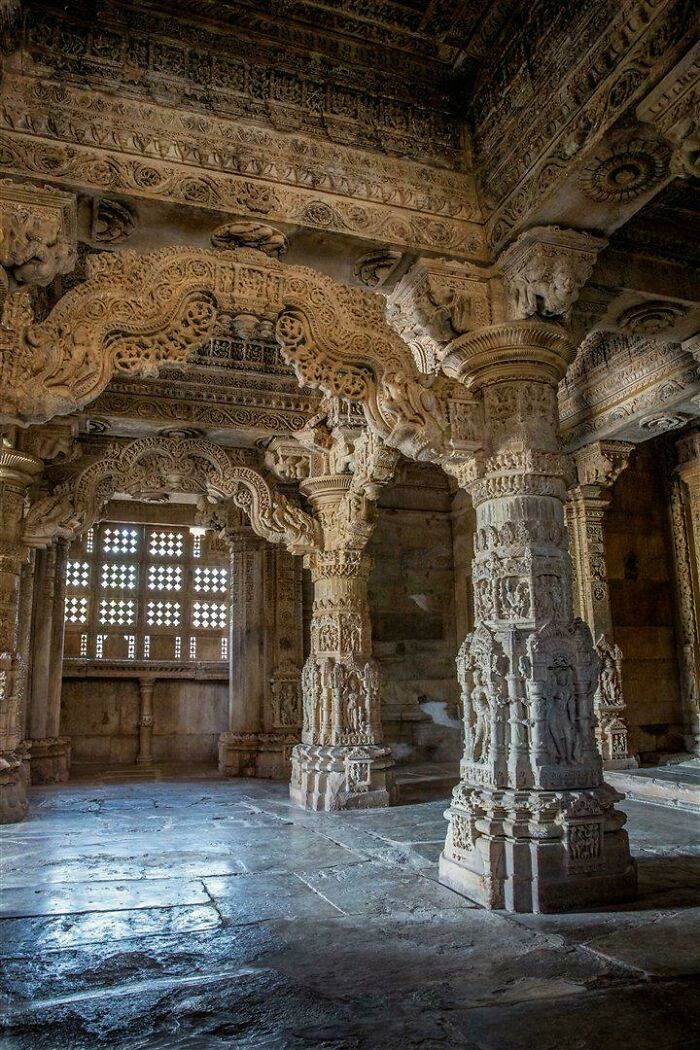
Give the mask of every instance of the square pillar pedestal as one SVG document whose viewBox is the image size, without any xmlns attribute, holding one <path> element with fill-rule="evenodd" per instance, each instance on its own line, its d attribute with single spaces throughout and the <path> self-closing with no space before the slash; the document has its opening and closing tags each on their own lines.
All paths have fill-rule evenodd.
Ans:
<svg viewBox="0 0 700 1050">
<path fill-rule="evenodd" d="M 314 810 L 339 810 L 386 807 L 395 799 L 396 793 L 392 772 L 394 764 L 389 747 L 367 745 L 351 747 L 343 746 L 299 744 L 292 753 L 292 775 L 290 785 L 290 797 L 297 805 Z"/>
</svg>

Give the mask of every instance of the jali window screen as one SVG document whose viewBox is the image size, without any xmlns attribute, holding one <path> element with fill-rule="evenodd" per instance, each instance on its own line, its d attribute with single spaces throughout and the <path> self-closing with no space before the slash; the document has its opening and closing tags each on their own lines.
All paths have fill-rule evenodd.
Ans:
<svg viewBox="0 0 700 1050">
<path fill-rule="evenodd" d="M 213 662 L 227 660 L 229 573 L 227 553 L 214 532 L 196 536 L 186 528 L 105 522 L 93 528 L 71 545 L 68 559 L 65 614 L 65 657 L 69 659 L 142 661 Z"/>
</svg>

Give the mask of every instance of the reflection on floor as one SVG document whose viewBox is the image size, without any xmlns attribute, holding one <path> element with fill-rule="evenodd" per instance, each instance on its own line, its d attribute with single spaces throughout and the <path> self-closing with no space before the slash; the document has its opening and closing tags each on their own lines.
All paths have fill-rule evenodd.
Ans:
<svg viewBox="0 0 700 1050">
<path fill-rule="evenodd" d="M 640 897 L 627 906 L 562 916 L 509 916 L 482 910 L 436 883 L 437 860 L 444 839 L 446 790 L 438 774 L 417 770 L 404 777 L 404 804 L 390 810 L 314 815 L 290 807 L 284 785 L 261 781 L 224 781 L 199 769 L 173 780 L 159 769 L 149 778 L 119 774 L 33 791 L 29 821 L 2 829 L 3 913 L 0 934 L 4 952 L 6 1050 L 81 1050 L 101 1046 L 139 1048 L 275 1048 L 454 1047 L 475 1050 L 602 1050 L 627 1047 L 643 1050 L 699 1045 L 700 840 L 698 815 L 626 801 L 633 849 L 639 863 Z M 440 789 L 442 798 L 417 804 L 415 796 Z"/>
</svg>

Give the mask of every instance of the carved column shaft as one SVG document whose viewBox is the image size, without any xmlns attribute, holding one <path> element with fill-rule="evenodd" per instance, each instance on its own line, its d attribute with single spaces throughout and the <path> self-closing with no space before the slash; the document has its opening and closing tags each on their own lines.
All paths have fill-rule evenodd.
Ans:
<svg viewBox="0 0 700 1050">
<path fill-rule="evenodd" d="M 605 514 L 611 499 L 611 487 L 628 464 L 634 446 L 625 442 L 606 441 L 593 443 L 579 450 L 573 455 L 578 483 L 570 490 L 566 507 L 575 583 L 575 611 L 590 627 L 601 662 L 601 671 L 594 699 L 597 722 L 596 736 L 606 768 L 628 768 L 637 766 L 637 760 L 629 753 L 622 680 L 622 652 L 615 642 L 609 591 L 604 528 Z"/>
<path fill-rule="evenodd" d="M 54 592 L 56 572 L 56 547 L 53 545 L 37 552 L 37 559 L 32 641 L 31 670 L 31 688 L 29 708 L 28 735 L 29 739 L 43 740 L 50 735 L 47 728 L 49 700 L 49 683 L 51 664 L 52 626 L 54 606 Z"/>
<path fill-rule="evenodd" d="M 258 750 L 264 723 L 264 713 L 268 674 L 266 616 L 267 581 L 270 556 L 269 548 L 248 526 L 242 526 L 228 534 L 230 554 L 229 713 L 229 731 L 221 735 L 219 743 L 219 771 L 228 776 L 257 776 Z"/>
<path fill-rule="evenodd" d="M 670 517 L 673 543 L 678 607 L 677 621 L 680 637 L 679 651 L 681 678 L 681 691 L 687 748 L 700 755 L 700 433 L 692 432 L 679 440 L 676 445 L 679 462 L 676 475 L 670 482 Z"/>
<path fill-rule="evenodd" d="M 29 696 L 33 605 L 36 552 L 30 550 L 27 562 L 23 565 L 20 586 L 20 598 L 18 631 L 21 663 L 21 678 L 20 689 L 21 695 L 24 699 L 22 704 L 23 722 L 20 734 L 24 737 L 28 736 Z"/>
<path fill-rule="evenodd" d="M 23 566 L 28 561 L 29 551 L 21 541 L 23 506 L 26 492 L 33 479 L 42 469 L 42 462 L 28 453 L 20 452 L 4 442 L 0 448 L 0 822 L 10 822 L 22 819 L 26 814 L 26 773 L 23 767 L 25 752 L 22 744 L 24 727 L 22 684 L 24 679 L 19 634 L 20 606 L 20 584 Z"/>
<path fill-rule="evenodd" d="M 153 709 L 153 698 L 155 686 L 155 679 L 150 677 L 141 677 L 139 681 L 140 706 L 138 727 L 139 731 L 139 747 L 136 760 L 137 765 L 149 766 L 153 763 L 152 745 L 154 720 Z"/>
<path fill-rule="evenodd" d="M 393 791 L 391 754 L 382 742 L 379 665 L 372 657 L 371 625 L 367 586 L 371 559 L 363 552 L 372 529 L 371 509 L 363 493 L 353 491 L 354 480 L 352 472 L 329 472 L 328 467 L 342 468 L 350 446 L 344 430 L 334 430 L 331 455 L 318 457 L 320 470 L 301 484 L 321 522 L 325 549 L 306 556 L 314 588 L 310 651 L 302 676 L 303 712 L 302 743 L 293 750 L 290 797 L 301 806 L 316 809 L 338 809 L 387 805 Z"/>
<path fill-rule="evenodd" d="M 604 545 L 604 518 L 608 500 L 603 498 L 586 497 L 579 489 L 571 494 L 566 506 L 566 517 L 569 530 L 575 584 L 574 605 L 576 614 L 588 623 L 594 638 L 612 635 L 612 623 Z"/>
<path fill-rule="evenodd" d="M 32 783 L 53 783 L 64 782 L 68 779 L 70 764 L 70 740 L 60 736 L 60 718 L 63 666 L 64 612 L 68 543 L 60 539 L 55 545 L 37 552 L 36 583 L 32 629 L 31 685 L 27 734 L 29 738 L 31 759 L 30 770 Z"/>
<path fill-rule="evenodd" d="M 556 387 L 572 352 L 562 330 L 546 323 L 522 322 L 494 327 L 454 340 L 443 362 L 444 371 L 481 392 L 486 429 L 482 453 L 473 465 L 456 470 L 459 482 L 471 492 L 476 511 L 474 574 L 475 629 L 463 643 L 457 660 L 464 708 L 465 747 L 461 782 L 454 791 L 445 848 L 440 861 L 440 881 L 490 906 L 516 911 L 553 911 L 578 903 L 625 896 L 633 890 L 635 877 L 621 815 L 613 810 L 611 791 L 603 784 L 601 761 L 595 742 L 593 699 L 599 664 L 587 625 L 573 617 L 571 570 L 564 513 L 568 464 L 559 447 Z"/>
</svg>

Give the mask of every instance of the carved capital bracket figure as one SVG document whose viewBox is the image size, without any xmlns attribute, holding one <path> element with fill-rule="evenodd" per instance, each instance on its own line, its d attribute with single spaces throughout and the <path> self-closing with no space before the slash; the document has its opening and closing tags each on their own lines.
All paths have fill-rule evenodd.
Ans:
<svg viewBox="0 0 700 1050">
<path fill-rule="evenodd" d="M 19 636 L 22 568 L 29 558 L 29 549 L 22 539 L 23 511 L 27 490 L 43 469 L 42 461 L 30 454 L 14 448 L 3 438 L 0 447 L 0 823 L 22 820 L 26 813 L 26 787 L 28 776 L 25 762 L 26 752 L 23 741 L 23 711 L 25 698 L 22 694 L 25 679 L 22 655 L 22 640 Z"/>
<path fill-rule="evenodd" d="M 598 723 L 596 733 L 605 768 L 630 768 L 638 764 L 628 751 L 621 672 L 622 654 L 618 646 L 614 644 L 604 540 L 604 517 L 611 498 L 611 487 L 628 464 L 634 445 L 628 442 L 606 441 L 593 443 L 573 453 L 576 475 L 575 483 L 570 487 L 565 510 L 574 571 L 574 608 L 577 614 L 588 623 L 594 638 L 598 639 L 597 648 L 601 661 L 600 679 L 594 698 Z"/>
<path fill-rule="evenodd" d="M 0 183 L 0 308 L 8 294 L 29 286 L 47 286 L 57 275 L 69 272 L 75 266 L 77 242 L 76 238 L 77 220 L 76 199 L 74 195 L 49 187 L 36 187 L 30 184 L 21 184 L 3 178 Z"/>
<path fill-rule="evenodd" d="M 492 290 L 488 271 L 471 264 L 444 259 L 419 258 L 387 297 L 387 318 L 394 329 L 411 348 L 419 371 L 427 374 L 434 373 L 438 367 L 445 346 L 456 337 L 474 329 L 491 324 L 492 316 L 490 297 Z"/>
<path fill-rule="evenodd" d="M 486 905 L 518 911 L 552 911 L 594 901 L 621 899 L 634 891 L 635 874 L 623 825 L 626 818 L 613 807 L 618 796 L 603 783 L 601 759 L 596 746 L 594 700 L 600 665 L 587 624 L 573 616 L 571 572 L 564 512 L 570 460 L 560 452 L 556 388 L 575 352 L 563 329 L 551 323 L 528 320 L 497 325 L 458 338 L 446 349 L 442 369 L 483 398 L 484 446 L 470 467 L 452 471 L 471 494 L 476 512 L 474 578 L 475 628 L 462 645 L 458 659 L 464 714 L 465 748 L 460 781 L 447 814 L 449 829 L 440 864 L 440 881 Z"/>
<path fill-rule="evenodd" d="M 508 315 L 514 319 L 540 318 L 563 321 L 567 319 L 582 287 L 590 277 L 598 254 L 608 244 L 605 239 L 572 230 L 553 226 L 533 228 L 522 234 L 500 255 L 499 266 L 505 278 Z"/>
<path fill-rule="evenodd" d="M 700 430 L 694 429 L 676 441 L 677 466 L 676 475 L 670 482 L 670 507 L 676 578 L 679 603 L 679 617 L 681 685 L 688 749 L 700 755 Z"/>
</svg>

